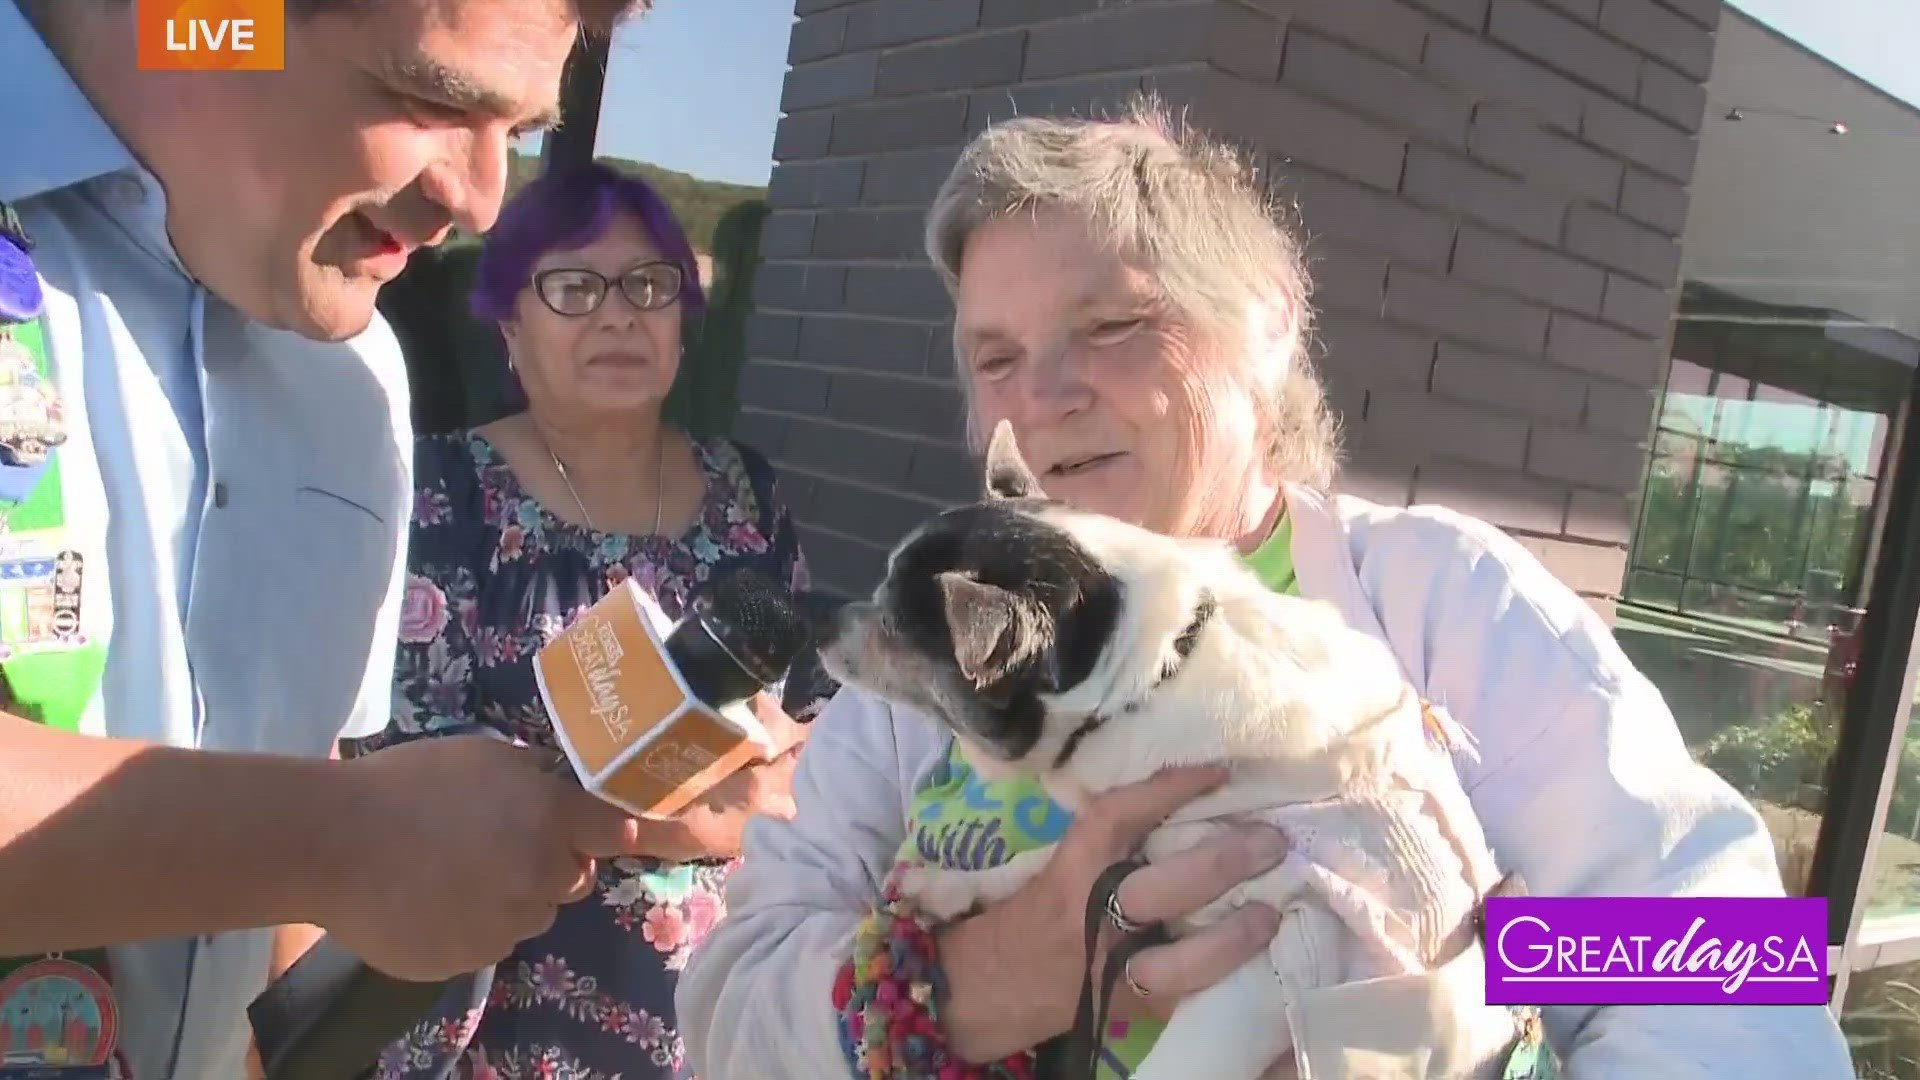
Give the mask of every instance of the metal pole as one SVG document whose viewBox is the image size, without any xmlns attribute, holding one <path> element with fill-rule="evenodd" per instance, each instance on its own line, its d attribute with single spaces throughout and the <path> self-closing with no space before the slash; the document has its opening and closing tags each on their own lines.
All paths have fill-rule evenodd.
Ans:
<svg viewBox="0 0 1920 1080">
<path fill-rule="evenodd" d="M 1892 469 L 1883 473 L 1882 482 L 1890 485 L 1887 515 L 1883 527 L 1889 542 L 1880 548 L 1874 581 L 1859 629 L 1861 644 L 1857 674 L 1845 698 L 1843 718 L 1828 769 L 1827 800 L 1808 877 L 1809 895 L 1825 895 L 1829 899 L 1830 944 L 1847 944 L 1864 918 L 1873 866 L 1899 768 L 1913 702 L 1916 666 L 1920 666 L 1920 639 L 1914 634 L 1920 617 L 1920 562 L 1910 557 L 1908 545 L 1920 532 L 1920 440 L 1903 439 Z M 1920 394 L 1920 384 L 1908 387 L 1909 401 Z"/>
<path fill-rule="evenodd" d="M 607 37 L 578 43 L 567 63 L 561 91 L 561 121 L 559 126 L 545 135 L 542 142 L 542 169 L 549 172 L 557 166 L 576 166 L 594 161 L 600 110 L 611 43 Z"/>
</svg>

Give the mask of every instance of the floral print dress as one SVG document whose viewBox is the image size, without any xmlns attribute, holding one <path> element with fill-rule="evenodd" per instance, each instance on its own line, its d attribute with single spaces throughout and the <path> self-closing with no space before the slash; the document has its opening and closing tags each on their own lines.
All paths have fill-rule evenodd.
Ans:
<svg viewBox="0 0 1920 1080">
<path fill-rule="evenodd" d="M 398 657 L 393 719 L 387 731 L 352 748 L 357 754 L 476 721 L 536 746 L 556 745 L 539 700 L 531 662 L 534 653 L 614 585 L 631 576 L 675 619 L 709 576 L 742 566 L 758 569 L 804 593 L 808 577 L 791 520 L 776 496 L 773 469 L 757 452 L 729 439 L 696 439 L 692 442 L 707 484 L 700 518 L 679 538 L 601 533 L 560 520 L 525 491 L 496 449 L 478 432 L 422 437 L 416 447 L 416 498 Z M 492 971 L 457 982 L 433 1014 L 387 1050 L 374 1074 L 381 1080 L 516 1080 L 690 1080 L 672 1010 L 676 981 L 694 943 L 722 916 L 722 888 L 732 862 L 669 864 L 650 859 L 621 859 L 602 864 L 594 894 L 561 908 L 550 931 L 521 945 Z M 797 666 L 780 689 L 789 715 L 809 720 L 832 690 L 815 665 Z"/>
</svg>

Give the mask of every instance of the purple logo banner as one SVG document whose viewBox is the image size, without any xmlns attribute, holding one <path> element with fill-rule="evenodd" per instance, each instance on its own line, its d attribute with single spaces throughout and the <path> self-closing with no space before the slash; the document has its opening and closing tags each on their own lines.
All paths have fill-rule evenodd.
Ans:
<svg viewBox="0 0 1920 1080">
<path fill-rule="evenodd" d="M 1582 1004 L 1826 1004 L 1828 997 L 1826 962 L 1827 902 L 1825 898 L 1708 898 L 1490 897 L 1485 904 L 1486 1002 L 1490 1004 L 1539 1005 Z"/>
</svg>

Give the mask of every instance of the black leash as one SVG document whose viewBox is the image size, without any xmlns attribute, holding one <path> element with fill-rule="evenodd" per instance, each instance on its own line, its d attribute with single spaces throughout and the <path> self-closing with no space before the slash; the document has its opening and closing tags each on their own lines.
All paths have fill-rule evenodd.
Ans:
<svg viewBox="0 0 1920 1080">
<path fill-rule="evenodd" d="M 1095 1080 L 1099 1067 L 1099 1057 L 1107 1028 L 1112 994 L 1130 959 L 1140 951 L 1172 940 L 1163 923 L 1153 923 L 1116 941 L 1105 958 L 1096 995 L 1093 972 L 1093 961 L 1102 921 L 1106 919 L 1115 894 L 1122 880 L 1145 864 L 1137 861 L 1123 861 L 1106 868 L 1090 891 L 1084 915 L 1084 954 L 1087 958 L 1074 1024 L 1067 1034 L 1040 1046 L 1036 1058 L 1036 1080 Z"/>
</svg>

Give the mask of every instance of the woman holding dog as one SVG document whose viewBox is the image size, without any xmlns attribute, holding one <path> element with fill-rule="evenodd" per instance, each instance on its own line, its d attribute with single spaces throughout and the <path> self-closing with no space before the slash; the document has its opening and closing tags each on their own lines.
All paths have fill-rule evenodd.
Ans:
<svg viewBox="0 0 1920 1080">
<path fill-rule="evenodd" d="M 471 299 L 475 314 L 498 323 L 524 408 L 471 431 L 421 437 L 414 453 L 416 494 L 391 726 L 363 751 L 478 724 L 534 746 L 556 746 L 533 676 L 533 655 L 611 588 L 633 578 L 674 618 L 711 577 L 744 566 L 804 591 L 806 567 L 771 467 L 757 451 L 730 439 L 691 437 L 661 415 L 680 366 L 683 318 L 704 303 L 694 252 L 667 204 L 645 181 L 599 164 L 545 175 L 515 194 L 486 238 Z M 673 1007 L 674 982 L 693 945 L 721 917 L 721 885 L 737 861 L 743 824 L 751 815 L 791 813 L 790 781 L 803 729 L 763 695 L 758 712 L 787 752 L 735 774 L 673 821 L 645 821 L 648 857 L 606 861 L 589 893 L 560 909 L 549 932 L 523 943 L 489 974 L 454 987 L 436 1013 L 383 1055 L 379 1080 L 522 1076 L 672 1080 L 689 1077 Z M 824 693 L 804 679 L 788 679 L 784 707 L 803 718 L 818 709 Z M 486 799 L 480 790 L 446 797 Z"/>
<path fill-rule="evenodd" d="M 1232 152 L 1144 106 L 1118 121 L 1019 119 L 987 129 L 964 152 L 930 211 L 926 247 L 956 301 L 955 352 L 976 441 L 1005 419 L 1048 495 L 1167 534 L 1230 541 L 1268 588 L 1334 603 L 1349 623 L 1387 641 L 1411 684 L 1470 733 L 1476 752 L 1459 776 L 1504 868 L 1540 895 L 1781 895 L 1782 887 L 1762 821 L 1732 789 L 1690 760 L 1666 706 L 1585 603 L 1498 529 L 1443 509 L 1380 506 L 1331 492 L 1337 461 L 1334 425 L 1305 351 L 1311 317 L 1298 241 L 1275 220 L 1248 167 Z M 749 828 L 743 867 L 728 886 L 730 917 L 695 954 L 678 996 L 691 1056 L 708 1080 L 851 1075 L 884 1079 L 1032 1076 L 1035 1048 L 1071 1030 L 1086 971 L 1083 915 L 1097 888 L 1118 878 L 1096 952 L 1102 955 L 1125 928 L 1184 917 L 1280 862 L 1287 846 L 1278 832 L 1252 826 L 1150 866 L 1130 863 L 1141 837 L 1221 780 L 1207 769 L 1178 770 L 1097 796 L 1071 819 L 1032 784 L 975 776 L 934 723 L 848 688 L 823 712 L 795 781 L 796 818 Z M 1570 1076 L 1583 1078 L 1842 1077 L 1852 1073 L 1835 1021 L 1823 1008 L 1557 1007 L 1544 1009 L 1545 1039 Z M 1267 948 L 1280 922 L 1273 910 L 1249 904 L 1197 934 L 1128 957 L 1101 1052 L 1101 1076 L 1127 1077 L 1178 1000 L 1212 985 Z M 978 869 L 1057 840 L 1043 871 L 1011 897 L 933 931 L 893 914 L 882 885 L 902 861 Z M 1342 988 L 1353 1044 L 1421 1046 L 1423 1032 L 1378 1030 L 1424 1013 L 1418 976 Z M 1335 1040 L 1307 1051 L 1315 1077 L 1374 1075 Z M 1514 1061 L 1539 1048 L 1535 1026 L 1515 1025 Z"/>
</svg>

